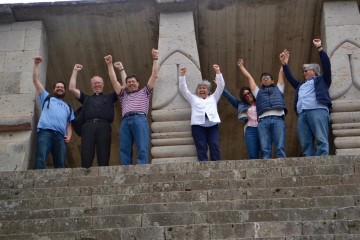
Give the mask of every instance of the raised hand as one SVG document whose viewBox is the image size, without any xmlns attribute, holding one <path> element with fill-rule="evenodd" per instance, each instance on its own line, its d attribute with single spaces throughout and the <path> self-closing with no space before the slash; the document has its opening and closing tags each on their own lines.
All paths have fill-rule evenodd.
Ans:
<svg viewBox="0 0 360 240">
<path fill-rule="evenodd" d="M 41 56 L 38 56 L 34 57 L 34 64 L 38 65 L 39 64 L 42 62 L 42 57 Z"/>
<path fill-rule="evenodd" d="M 180 74 L 181 76 L 185 76 L 186 72 L 186 68 L 185 67 L 181 67 L 183 68 L 180 68 Z"/>
<path fill-rule="evenodd" d="M 314 38 L 313 43 L 315 46 L 316 47 L 318 48 L 322 46 L 321 43 L 321 39 L 315 39 Z"/>
<path fill-rule="evenodd" d="M 151 52 L 154 60 L 157 60 L 159 56 L 159 51 L 158 50 L 153 48 Z"/>
<path fill-rule="evenodd" d="M 244 60 L 243 59 L 239 59 L 237 63 L 238 67 L 240 68 L 244 66 Z"/>
<path fill-rule="evenodd" d="M 290 53 L 287 49 L 283 49 L 285 50 L 281 53 L 280 52 L 279 58 L 281 62 L 281 64 L 286 65 L 284 64 L 288 64 Z"/>
<path fill-rule="evenodd" d="M 81 64 L 75 64 L 74 66 L 74 70 L 77 71 L 81 71 L 83 67 Z"/>
<path fill-rule="evenodd" d="M 220 69 L 219 65 L 215 64 L 213 64 L 213 68 L 216 73 L 217 74 L 221 73 L 220 70 Z"/>
<path fill-rule="evenodd" d="M 110 55 L 108 55 L 104 57 L 106 63 L 108 64 L 112 64 L 112 56 Z"/>
<path fill-rule="evenodd" d="M 124 68 L 122 62 L 115 62 L 114 65 L 115 68 L 119 69 L 123 69 Z"/>
</svg>

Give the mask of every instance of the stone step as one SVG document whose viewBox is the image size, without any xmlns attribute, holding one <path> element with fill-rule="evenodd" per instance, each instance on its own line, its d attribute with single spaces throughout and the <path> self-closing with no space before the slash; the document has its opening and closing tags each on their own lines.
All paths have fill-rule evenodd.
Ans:
<svg viewBox="0 0 360 240">
<path fill-rule="evenodd" d="M 3 177 L 7 174 L 0 174 L 3 178 L 1 182 L 1 189 L 8 189 L 35 188 L 48 188 L 82 186 L 103 186 L 129 184 L 155 183 L 158 182 L 172 182 L 194 180 L 204 180 L 231 179 L 235 180 L 256 179 L 283 178 L 288 177 L 328 175 L 346 175 L 360 173 L 355 164 L 336 164 L 334 165 L 322 165 L 317 167 L 311 166 L 266 168 L 244 169 L 214 170 L 201 170 L 190 172 L 158 173 L 147 172 L 140 174 L 126 174 L 112 171 L 115 169 L 121 171 L 123 167 L 104 167 L 102 172 L 94 174 L 96 171 L 86 176 L 72 175 L 74 176 L 59 176 L 59 170 L 30 171 L 24 172 L 28 177 L 16 174 L 11 177 Z M 73 172 L 79 172 L 75 168 Z"/>
<path fill-rule="evenodd" d="M 67 206 L 74 207 L 94 207 L 116 205 L 139 204 L 160 203 L 183 202 L 199 202 L 220 201 L 246 199 L 268 199 L 297 198 L 305 198 L 329 196 L 347 196 L 360 195 L 360 188 L 359 184 L 350 184 L 346 185 L 309 186 L 301 187 L 263 188 L 235 189 L 222 189 L 204 190 L 182 191 L 162 192 L 130 194 L 93 195 L 87 196 L 53 197 L 49 196 L 42 198 L 18 199 L 0 200 L 0 212 L 11 210 L 13 211 L 35 209 L 33 210 L 43 209 L 62 208 Z"/>
<path fill-rule="evenodd" d="M 56 206 L 47 210 L 41 205 L 39 209 L 31 208 L 24 210 L 1 211 L 0 221 L 4 221 L 28 219 L 39 219 L 51 216 L 53 218 L 76 217 L 88 217 L 100 215 L 140 214 L 145 213 L 158 213 L 181 212 L 188 212 L 193 211 L 197 212 L 208 211 L 230 211 L 234 210 L 239 211 L 271 210 L 278 209 L 290 209 L 294 208 L 309 209 L 327 207 L 330 209 L 357 206 L 360 196 L 325 197 L 303 198 L 263 199 L 226 200 L 222 201 L 198 202 L 185 202 L 163 203 L 135 204 L 112 205 L 96 206 L 74 206 L 74 204 L 63 204 L 63 206 Z"/>
<path fill-rule="evenodd" d="M 324 166 L 339 165 L 340 169 L 331 171 L 342 173 L 341 167 L 347 168 L 353 165 L 353 171 L 359 172 L 359 165 L 360 156 L 342 156 L 338 157 L 332 156 L 326 158 L 322 157 L 277 159 L 265 160 L 240 160 L 208 162 L 202 163 L 198 162 L 194 163 L 158 164 L 127 166 L 95 167 L 89 169 L 77 168 L 36 170 L 32 170 L 20 172 L 0 172 L 0 181 L 26 180 L 25 183 L 35 180 L 60 179 L 83 177 L 109 177 L 118 176 L 123 181 L 119 176 L 134 176 L 129 180 L 143 181 L 145 175 L 149 179 L 155 175 L 164 175 L 169 174 L 171 179 L 174 176 L 170 174 L 178 174 L 179 179 L 187 177 L 192 177 L 191 173 L 197 173 L 201 176 L 205 177 L 217 170 L 223 171 L 236 170 L 240 171 L 244 170 L 248 170 L 248 175 L 241 177 L 254 178 L 258 173 L 257 169 L 261 169 L 261 174 L 279 174 L 284 167 L 284 173 L 293 176 L 303 174 L 314 174 L 314 171 L 328 171 Z M 304 166 L 306 168 L 295 168 Z M 350 169 L 344 169 L 347 171 Z"/>
<path fill-rule="evenodd" d="M 235 222 L 239 221 L 243 222 L 274 221 L 278 221 L 285 220 L 289 221 L 312 220 L 330 219 L 335 220 L 339 219 L 343 220 L 360 218 L 360 206 L 355 203 L 351 206 L 351 199 L 348 198 L 348 206 L 344 207 L 340 207 L 335 204 L 330 204 L 323 206 L 304 206 L 305 204 L 301 203 L 300 207 L 292 205 L 279 208 L 261 208 L 261 206 L 251 209 L 243 209 L 240 201 L 230 202 L 204 202 L 193 202 L 189 204 L 183 203 L 163 204 L 163 206 L 154 204 L 145 206 L 137 205 L 108 205 L 93 207 L 71 207 L 55 208 L 47 207 L 32 208 L 27 210 L 23 209 L 15 209 L 11 211 L 3 211 L 0 220 L 1 226 L 4 227 L 6 222 L 22 221 L 22 219 L 41 220 L 48 220 L 68 218 L 73 219 L 93 217 L 94 218 L 106 216 L 110 218 L 115 218 L 121 216 L 138 216 L 142 217 L 142 225 L 152 226 L 156 223 L 162 226 L 170 224 L 173 225 L 194 224 L 197 218 L 201 219 L 202 215 L 210 215 L 203 218 L 209 223 L 209 216 L 222 215 L 230 222 Z M 185 223 L 178 223 L 175 221 L 189 221 Z M 148 220 L 146 225 L 145 221 L 146 216 Z M 333 199 L 329 198 L 325 201 L 330 201 Z M 338 197 L 335 201 L 339 201 Z"/>
<path fill-rule="evenodd" d="M 346 236 L 356 239 L 360 233 L 360 163 L 360 156 L 333 156 L 327 157 L 226 161 L 199 163 L 181 163 L 154 165 L 120 166 L 67 169 L 50 169 L 0 173 L 0 239 L 167 239 L 286 239 L 347 239 Z"/>
<path fill-rule="evenodd" d="M 155 226 L 151 227 L 125 228 L 112 228 L 96 229 L 90 228 L 87 230 L 68 231 L 68 226 L 61 225 L 53 226 L 58 231 L 49 233 L 40 232 L 34 233 L 17 233 L 4 235 L 0 235 L 0 239 L 13 240 L 29 240 L 50 239 L 54 240 L 103 239 L 109 240 L 128 239 L 144 240 L 153 239 L 159 240 L 180 239 L 210 239 L 215 240 L 228 239 L 251 240 L 255 239 L 280 240 L 355 240 L 360 239 L 360 220 L 322 220 L 318 221 L 289 221 L 242 223 L 210 224 L 201 224 L 179 225 L 168 227 Z"/>
<path fill-rule="evenodd" d="M 79 181 L 72 181 L 71 186 L 67 186 L 59 179 L 55 179 L 53 183 L 44 180 L 44 184 L 33 186 L 29 184 L 26 186 L 19 183 L 7 181 L 2 184 L 3 189 L 0 190 L 0 200 L 42 198 L 47 197 L 84 196 L 118 194 L 132 194 L 162 192 L 203 190 L 226 189 L 272 188 L 287 187 L 320 186 L 346 184 L 356 184 L 360 182 L 360 174 L 345 174 L 341 175 L 324 175 L 302 176 L 264 178 L 242 179 L 217 179 L 195 180 L 184 180 L 180 181 L 172 180 L 164 182 L 125 184 L 117 184 L 116 181 L 107 179 L 106 185 L 91 186 L 92 179 Z"/>
</svg>

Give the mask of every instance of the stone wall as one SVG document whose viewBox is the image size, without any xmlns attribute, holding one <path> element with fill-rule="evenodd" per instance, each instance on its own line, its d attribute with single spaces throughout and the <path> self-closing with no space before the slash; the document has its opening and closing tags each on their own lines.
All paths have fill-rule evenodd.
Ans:
<svg viewBox="0 0 360 240">
<path fill-rule="evenodd" d="M 45 60 L 40 66 L 41 80 L 45 87 L 45 82 L 47 62 L 46 34 L 44 26 L 41 21 L 34 21 L 30 22 L 17 22 L 0 24 L 0 74 L 1 78 L 0 91 L 0 97 L 1 101 L 0 108 L 0 171 L 15 171 L 28 169 L 32 161 L 32 151 L 31 150 L 38 117 L 38 107 L 34 107 L 35 96 L 35 89 L 32 82 L 33 57 L 36 55 L 42 55 Z"/>
</svg>

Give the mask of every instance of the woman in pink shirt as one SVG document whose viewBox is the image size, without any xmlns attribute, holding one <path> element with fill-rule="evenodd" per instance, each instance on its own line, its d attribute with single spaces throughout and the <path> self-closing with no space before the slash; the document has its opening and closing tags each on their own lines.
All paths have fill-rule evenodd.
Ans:
<svg viewBox="0 0 360 240">
<path fill-rule="evenodd" d="M 246 123 L 244 127 L 245 137 L 245 141 L 249 159 L 261 159 L 260 150 L 260 143 L 257 126 L 258 126 L 256 106 L 256 101 L 249 87 L 244 87 L 239 91 L 240 101 L 235 97 L 225 88 L 222 95 L 237 109 L 238 113 L 238 119 Z"/>
</svg>

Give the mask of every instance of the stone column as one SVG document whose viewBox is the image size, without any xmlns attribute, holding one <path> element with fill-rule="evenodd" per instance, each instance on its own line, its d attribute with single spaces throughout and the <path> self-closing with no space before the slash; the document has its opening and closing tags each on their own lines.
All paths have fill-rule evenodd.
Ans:
<svg viewBox="0 0 360 240">
<path fill-rule="evenodd" d="M 32 158 L 32 147 L 33 139 L 35 135 L 37 119 L 39 110 L 34 106 L 35 98 L 35 89 L 32 82 L 33 56 L 41 54 L 45 60 L 40 66 L 40 73 L 42 82 L 45 86 L 46 69 L 47 63 L 46 35 L 44 25 L 38 20 L 33 22 L 24 22 L 0 23 L 0 74 L 1 78 L 0 93 L 1 102 L 0 107 L 0 171 L 18 171 L 28 169 Z"/>
<path fill-rule="evenodd" d="M 160 163 L 182 161 L 197 161 L 197 156 L 196 151 L 191 134 L 191 128 L 190 124 L 191 110 L 190 106 L 182 96 L 178 87 L 178 68 L 184 65 L 187 69 L 187 81 L 189 89 L 194 93 L 197 85 L 202 79 L 194 27 L 193 12 L 183 12 L 181 13 L 160 13 L 160 19 L 159 42 L 160 60 L 159 77 L 154 92 L 152 102 L 152 109 L 151 140 L 152 146 L 151 150 L 152 158 L 152 163 Z"/>
<path fill-rule="evenodd" d="M 323 38 L 326 42 L 326 49 L 330 56 L 332 68 L 332 84 L 330 90 L 333 106 L 333 112 L 331 113 L 332 129 L 335 139 L 336 155 L 360 155 L 360 20 L 359 9 L 355 1 L 349 2 L 324 2 L 323 13 L 322 34 Z"/>
</svg>

